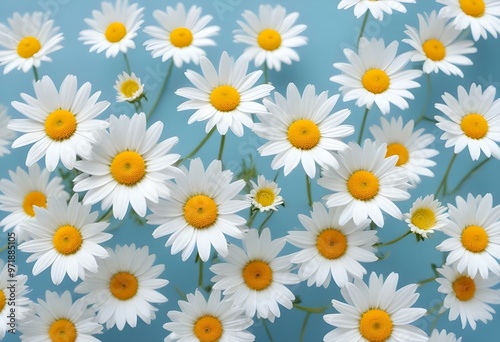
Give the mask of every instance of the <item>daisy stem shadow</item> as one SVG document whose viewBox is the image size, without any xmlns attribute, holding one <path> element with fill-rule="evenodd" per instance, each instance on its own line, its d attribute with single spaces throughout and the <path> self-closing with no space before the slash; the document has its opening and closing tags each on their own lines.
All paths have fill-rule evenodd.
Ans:
<svg viewBox="0 0 500 342">
<path fill-rule="evenodd" d="M 34 79 L 35 81 L 39 81 L 39 76 L 37 68 L 34 65 L 33 67 Z"/>
<path fill-rule="evenodd" d="M 311 208 L 313 203 L 312 199 L 311 186 L 311 180 L 307 174 L 306 175 L 306 186 L 307 192 L 308 204 Z"/>
<path fill-rule="evenodd" d="M 448 194 L 452 195 L 459 191 L 466 181 L 476 172 L 488 161 L 491 159 L 489 157 L 481 162 L 469 171 Z"/>
<path fill-rule="evenodd" d="M 454 153 L 446 170 L 442 180 L 441 181 L 434 195 L 436 197 L 441 193 L 441 189 L 444 196 L 445 194 L 446 196 L 447 186 L 447 182 L 450 171 L 453 164 L 457 156 L 458 155 Z"/>
<path fill-rule="evenodd" d="M 202 140 L 186 157 L 180 159 L 176 162 L 175 166 L 177 166 L 181 164 L 186 160 L 189 159 L 195 155 L 204 145 L 208 140 L 210 137 L 214 132 L 216 128 L 215 125 L 212 129 Z"/>
<path fill-rule="evenodd" d="M 130 76 L 131 73 L 131 68 L 130 63 L 128 57 L 126 53 L 123 53 L 124 58 L 127 72 Z"/>
<path fill-rule="evenodd" d="M 369 15 L 370 12 L 368 11 L 367 10 L 364 16 L 360 30 L 360 32 L 358 36 L 357 43 L 357 47 L 359 50 L 359 42 L 364 33 L 364 29 L 365 30 Z"/>
<path fill-rule="evenodd" d="M 426 116 L 427 108 L 428 108 L 431 96 L 431 82 L 430 75 L 426 73 L 425 72 L 426 78 L 427 88 L 426 99 L 424 103 L 424 105 L 420 114 L 420 115 L 415 122 L 415 126 L 416 125 L 422 121 L 425 117 Z"/>
<path fill-rule="evenodd" d="M 411 234 L 411 230 L 409 230 L 400 236 L 394 239 L 387 242 L 383 243 L 382 242 L 374 244 L 375 247 L 383 247 L 391 245 L 395 243 L 396 243 L 401 240 L 407 236 Z"/>
<path fill-rule="evenodd" d="M 173 65 L 173 59 L 171 59 L 170 66 L 169 64 L 168 70 L 157 97 L 152 107 L 148 113 L 147 116 L 148 120 L 151 117 L 159 103 L 159 102 L 162 97 L 162 95 L 170 77 L 172 73 Z"/>
<path fill-rule="evenodd" d="M 359 133 L 358 140 L 358 145 L 361 145 L 361 141 L 363 136 L 363 132 L 365 127 L 368 114 L 369 110 L 369 108 L 367 107 L 364 112 L 362 121 Z"/>
<path fill-rule="evenodd" d="M 221 135 L 221 140 L 219 148 L 218 156 L 217 158 L 218 160 L 222 161 L 222 157 L 225 143 L 226 135 L 224 134 L 225 135 Z"/>
</svg>

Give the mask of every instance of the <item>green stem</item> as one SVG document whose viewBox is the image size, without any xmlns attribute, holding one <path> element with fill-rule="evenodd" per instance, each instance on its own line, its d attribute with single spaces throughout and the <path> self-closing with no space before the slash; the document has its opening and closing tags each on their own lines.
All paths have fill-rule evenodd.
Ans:
<svg viewBox="0 0 500 342">
<path fill-rule="evenodd" d="M 272 210 L 271 211 L 264 220 L 261 224 L 258 229 L 259 233 L 260 234 L 265 225 L 269 220 L 274 213 L 276 211 Z"/>
<path fill-rule="evenodd" d="M 374 246 L 379 247 L 384 247 L 396 243 L 404 238 L 410 234 L 411 234 L 411 230 L 408 230 L 407 232 L 400 236 L 396 238 L 385 243 L 378 243 L 374 244 Z"/>
<path fill-rule="evenodd" d="M 34 66 L 33 67 L 34 77 L 35 81 L 39 81 L 39 77 L 37 68 Z"/>
<path fill-rule="evenodd" d="M 453 190 L 449 192 L 450 195 L 455 193 L 464 185 L 465 181 L 469 179 L 472 175 L 473 174 L 481 168 L 486 162 L 490 160 L 490 158 L 488 158 L 486 159 L 477 165 L 473 168 L 464 176 Z"/>
<path fill-rule="evenodd" d="M 367 118 L 367 115 L 369 111 L 369 108 L 366 108 L 364 113 L 363 117 L 359 134 L 358 139 L 358 145 L 361 145 L 361 142 Z"/>
<path fill-rule="evenodd" d="M 225 135 L 221 135 L 221 140 L 219 148 L 218 156 L 217 158 L 218 160 L 222 160 L 222 158 L 224 147 L 226 135 L 224 134 Z"/>
<path fill-rule="evenodd" d="M 430 101 L 431 93 L 431 82 L 430 75 L 426 73 L 427 89 L 427 93 L 425 102 L 420 115 L 416 121 L 415 120 L 415 125 L 416 125 L 422 121 L 425 117 L 426 112 Z"/>
<path fill-rule="evenodd" d="M 363 19 L 362 25 L 360 31 L 357 41 L 357 46 L 359 49 L 359 42 L 361 38 L 363 35 L 368 19 L 369 15 L 369 11 L 367 11 Z"/>
<path fill-rule="evenodd" d="M 312 199 L 311 188 L 311 181 L 308 175 L 306 173 L 306 185 L 308 201 L 308 204 L 311 208 L 313 203 Z"/>
<path fill-rule="evenodd" d="M 215 125 L 212 129 L 202 140 L 186 157 L 179 159 L 179 160 L 176 164 L 176 166 L 180 165 L 181 163 L 195 155 L 204 145 L 208 140 L 210 137 L 214 132 L 216 128 L 216 126 Z"/>
<path fill-rule="evenodd" d="M 421 286 L 431 282 L 435 281 L 437 277 L 435 276 L 428 278 L 418 282 L 417 285 L 417 286 Z"/>
<path fill-rule="evenodd" d="M 299 310 L 304 311 L 308 313 L 318 313 L 318 314 L 322 313 L 328 308 L 327 306 L 321 307 L 315 308 L 317 307 L 308 307 L 293 303 L 293 307 Z"/>
<path fill-rule="evenodd" d="M 140 113 L 144 111 L 143 108 L 141 101 L 139 100 L 137 103 L 137 110 L 138 108 L 137 112 Z"/>
<path fill-rule="evenodd" d="M 6 250 L 7 250 L 8 246 L 9 245 L 5 245 L 0 248 L 0 252 L 2 252 Z"/>
<path fill-rule="evenodd" d="M 203 288 L 203 267 L 204 263 L 198 253 L 197 258 L 197 262 L 199 262 L 199 266 L 198 281 L 198 286 L 199 288 Z"/>
<path fill-rule="evenodd" d="M 444 311 L 442 312 L 437 315 L 436 316 L 432 323 L 430 331 L 432 332 L 434 329 L 439 319 L 446 311 Z"/>
<path fill-rule="evenodd" d="M 252 211 L 251 209 L 251 213 L 249 218 L 247 222 L 247 226 L 250 227 L 251 227 L 252 224 L 259 211 L 260 210 L 254 210 Z"/>
<path fill-rule="evenodd" d="M 104 214 L 99 217 L 98 218 L 96 222 L 101 222 L 105 220 L 106 220 L 111 217 L 112 213 L 112 207 L 110 207 Z"/>
<path fill-rule="evenodd" d="M 172 73 L 173 65 L 173 59 L 171 59 L 171 63 L 170 64 L 166 75 L 163 83 L 156 99 L 151 109 L 147 115 L 147 118 L 150 118 L 153 113 L 158 105 L 163 93 L 165 88 Z"/>
<path fill-rule="evenodd" d="M 128 74 L 131 75 L 131 67 L 129 62 L 128 57 L 126 53 L 123 53 L 124 58 L 127 71 Z"/>
<path fill-rule="evenodd" d="M 304 340 L 304 336 L 306 327 L 311 314 L 310 312 L 307 312 L 305 316 L 304 321 L 301 328 L 299 339 L 300 342 L 303 342 Z"/>
<path fill-rule="evenodd" d="M 273 338 L 269 329 L 267 325 L 267 320 L 263 318 L 262 319 L 264 328 L 266 333 L 268 337 L 269 342 L 273 342 Z"/>
<path fill-rule="evenodd" d="M 448 176 L 452 166 L 457 156 L 458 155 L 454 153 L 446 170 L 442 180 L 439 185 L 434 195 L 435 195 L 436 198 L 441 191 L 442 188 L 443 190 L 443 195 L 447 194 L 446 193 L 445 188 L 446 190 L 446 185 Z"/>
</svg>

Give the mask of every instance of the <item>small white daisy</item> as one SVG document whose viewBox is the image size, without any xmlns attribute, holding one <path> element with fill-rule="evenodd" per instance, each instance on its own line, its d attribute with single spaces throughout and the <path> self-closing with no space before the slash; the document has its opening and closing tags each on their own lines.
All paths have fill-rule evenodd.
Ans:
<svg viewBox="0 0 500 342">
<path fill-rule="evenodd" d="M 432 332 L 431 336 L 429 338 L 428 342 L 461 342 L 462 338 L 460 336 L 457 340 L 457 338 L 455 334 L 451 332 L 449 333 L 444 329 L 440 331 L 436 330 L 435 328 Z"/>
<path fill-rule="evenodd" d="M 247 74 L 248 60 L 243 57 L 238 58 L 235 62 L 224 50 L 220 59 L 218 72 L 208 58 L 204 57 L 199 58 L 203 76 L 191 70 L 186 71 L 186 76 L 196 88 L 189 87 L 176 89 L 175 94 L 190 99 L 178 106 L 177 110 L 197 110 L 188 120 L 188 124 L 198 121 L 208 120 L 206 127 L 206 134 L 215 126 L 221 135 L 225 135 L 229 128 L 238 137 L 244 136 L 243 126 L 250 127 L 254 126 L 251 114 L 267 111 L 265 107 L 257 101 L 269 95 L 274 87 L 268 84 L 255 85 L 262 73 L 261 69 Z"/>
<path fill-rule="evenodd" d="M 5 65 L 4 74 L 6 74 L 14 69 L 21 70 L 26 73 L 33 67 L 39 68 L 42 62 L 51 62 L 52 60 L 48 55 L 62 48 L 60 44 L 63 39 L 63 33 L 58 33 L 59 28 L 54 26 L 54 20 L 47 20 L 47 15 L 41 12 L 27 13 L 21 16 L 17 11 L 12 18 L 7 18 L 10 28 L 0 23 L 0 65 Z"/>
<path fill-rule="evenodd" d="M 144 85 L 138 77 L 133 73 L 130 75 L 124 72 L 118 76 L 114 88 L 117 92 L 116 101 L 119 102 L 124 102 L 126 101 L 132 103 L 140 100 L 145 96 L 144 89 Z"/>
<path fill-rule="evenodd" d="M 164 342 L 175 341 L 200 341 L 207 342 L 214 341 L 247 342 L 255 340 L 255 336 L 251 333 L 245 330 L 250 327 L 253 323 L 252 319 L 244 314 L 244 308 L 240 307 L 233 307 L 231 302 L 225 298 L 221 300 L 221 292 L 215 290 L 211 292 L 208 300 L 206 300 L 201 292 L 197 289 L 194 294 L 187 294 L 186 301 L 177 301 L 182 311 L 175 311 L 171 310 L 167 314 L 171 322 L 165 323 L 162 327 L 171 332 L 165 339 Z"/>
<path fill-rule="evenodd" d="M 66 169 L 73 169 L 77 156 L 84 157 L 89 155 L 93 145 L 99 141 L 104 131 L 108 126 L 107 121 L 94 119 L 108 107 L 110 103 L 106 101 L 96 101 L 102 92 L 98 91 L 91 96 L 91 85 L 88 81 L 77 90 L 77 77 L 72 75 L 67 75 L 63 81 L 58 92 L 50 77 L 44 76 L 41 80 L 34 83 L 35 98 L 21 92 L 21 97 L 26 103 L 14 101 L 10 104 L 28 119 L 12 119 L 8 126 L 12 130 L 25 133 L 13 142 L 12 147 L 16 148 L 35 143 L 28 152 L 25 165 L 30 166 L 45 156 L 45 165 L 50 172 L 54 171 L 60 160 Z"/>
<path fill-rule="evenodd" d="M 181 68 L 183 64 L 192 62 L 197 65 L 201 57 L 206 54 L 202 48 L 208 46 L 214 46 L 217 44 L 210 38 L 219 33 L 220 26 L 207 26 L 213 17 L 209 15 L 205 15 L 201 16 L 202 8 L 195 5 L 191 6 L 187 12 L 183 4 L 180 1 L 175 8 L 167 6 L 165 11 L 155 10 L 152 15 L 161 27 L 153 26 L 148 26 L 144 28 L 144 32 L 152 37 L 144 42 L 147 51 L 152 50 L 151 54 L 153 58 L 162 57 L 162 63 L 172 58 L 177 68 Z"/>
<path fill-rule="evenodd" d="M 347 283 L 345 287 L 341 288 L 341 293 L 346 303 L 333 299 L 331 304 L 340 313 L 323 315 L 325 322 L 337 328 L 324 337 L 324 342 L 363 341 L 398 341 L 427 342 L 428 338 L 425 332 L 411 324 L 424 315 L 427 311 L 422 308 L 412 308 L 419 296 L 416 284 L 407 285 L 397 290 L 398 273 L 390 273 L 386 280 L 372 272 L 367 286 L 361 279 L 355 279 L 353 283 Z"/>
<path fill-rule="evenodd" d="M 187 260 L 196 246 L 200 259 L 206 262 L 209 258 L 212 246 L 223 257 L 227 256 L 228 250 L 225 234 L 235 238 L 241 239 L 244 235 L 242 227 L 247 221 L 235 213 L 249 207 L 250 203 L 236 198 L 245 185 L 244 179 L 231 182 L 234 174 L 229 170 L 222 170 L 222 163 L 218 160 L 212 161 L 206 170 L 200 158 L 191 160 L 189 168 L 181 167 L 181 172 L 175 175 L 175 184 L 170 183 L 170 197 L 155 204 L 151 205 L 152 214 L 147 217 L 147 224 L 158 225 L 153 234 L 154 239 L 170 235 L 165 246 L 171 246 L 171 253 L 176 254 L 182 250 L 182 261 Z"/>
<path fill-rule="evenodd" d="M 354 15 L 359 18 L 368 11 L 369 11 L 374 18 L 381 21 L 383 20 L 384 13 L 391 15 L 393 11 L 397 11 L 402 13 L 406 13 L 407 11 L 403 3 L 415 3 L 417 2 L 414 0 L 351 0 L 341 0 L 338 5 L 338 9 L 348 9 L 354 6 Z"/>
<path fill-rule="evenodd" d="M 367 271 L 359 262 L 373 262 L 377 260 L 373 246 L 378 240 L 375 230 L 366 230 L 370 221 L 366 219 L 356 226 L 350 219 L 345 225 L 338 224 L 341 211 L 334 209 L 327 210 L 320 202 L 314 202 L 312 208 L 311 217 L 299 214 L 298 218 L 307 231 L 288 231 L 287 241 L 303 250 L 292 255 L 291 262 L 300 266 L 298 274 L 302 281 L 307 279 L 307 285 L 311 286 L 315 283 L 317 287 L 321 286 L 328 287 L 332 277 L 338 287 L 344 287 L 352 277 L 361 278 Z"/>
<path fill-rule="evenodd" d="M 136 248 L 134 243 L 129 246 L 116 246 L 115 250 L 108 248 L 109 257 L 98 261 L 99 273 L 88 273 L 85 278 L 75 289 L 76 293 L 86 294 L 84 298 L 97 313 L 96 320 L 100 323 L 106 323 L 106 328 L 110 329 L 116 325 L 119 330 L 123 330 L 126 323 L 132 328 L 136 327 L 138 317 L 148 325 L 156 318 L 155 313 L 158 309 L 151 304 L 163 303 L 167 301 L 166 297 L 156 290 L 168 285 L 168 280 L 158 278 L 165 268 L 163 264 L 153 266 L 156 257 L 155 253 L 150 255 L 148 246 Z"/>
<path fill-rule="evenodd" d="M 211 271 L 216 274 L 211 280 L 214 284 L 213 289 L 222 290 L 226 299 L 233 300 L 234 307 L 243 307 L 247 316 L 252 317 L 256 314 L 258 318 L 268 319 L 273 323 L 276 317 L 280 317 L 279 304 L 288 309 L 292 308 L 295 295 L 284 285 L 292 285 L 300 282 L 298 275 L 291 273 L 290 255 L 278 257 L 286 242 L 284 238 L 272 240 L 269 228 L 265 228 L 259 236 L 257 229 L 250 229 L 242 241 L 244 250 L 232 244 L 229 245 L 229 252 L 224 263 L 215 264 L 210 267 Z"/>
<path fill-rule="evenodd" d="M 341 84 L 340 90 L 343 94 L 343 101 L 349 101 L 356 100 L 356 105 L 360 107 L 366 106 L 369 110 L 374 102 L 384 115 L 390 113 L 390 103 L 403 110 L 410 106 L 405 99 L 414 99 L 413 94 L 408 90 L 421 85 L 413 80 L 423 73 L 419 70 L 403 70 L 409 61 L 409 57 L 406 53 L 396 56 L 399 43 L 395 40 L 386 47 L 383 39 L 374 39 L 368 40 L 362 36 L 360 41 L 358 54 L 349 49 L 344 49 L 344 54 L 350 63 L 334 63 L 334 67 L 340 70 L 344 74 L 331 76 L 330 81 Z"/>
<path fill-rule="evenodd" d="M 424 238 L 429 238 L 428 234 L 441 230 L 444 227 L 449 224 L 447 209 L 431 194 L 424 197 L 418 197 L 413 203 L 409 212 L 404 214 L 404 219 L 413 233 L 421 236 Z"/>
<path fill-rule="evenodd" d="M 262 212 L 271 210 L 276 211 L 278 206 L 283 204 L 283 198 L 279 194 L 281 190 L 275 182 L 265 179 L 264 175 L 259 175 L 256 184 L 254 181 L 250 180 L 253 189 L 251 189 L 250 194 L 245 195 L 247 199 L 251 204 L 253 208 Z"/>
<path fill-rule="evenodd" d="M 493 86 L 489 86 L 483 93 L 481 86 L 473 83 L 468 94 L 464 87 L 458 86 L 458 98 L 453 97 L 450 93 L 444 93 L 442 97 L 444 104 L 435 104 L 435 108 L 442 112 L 447 117 L 437 116 L 433 116 L 437 121 L 436 126 L 445 132 L 441 136 L 441 140 L 446 140 L 445 147 L 449 147 L 454 146 L 454 153 L 458 154 L 467 146 L 472 160 L 478 160 L 482 151 L 488 158 L 492 155 L 496 158 L 500 160 L 500 148 L 497 143 L 500 142 L 500 99 L 495 99 L 497 89 Z"/>
<path fill-rule="evenodd" d="M 9 128 L 8 129 L 8 124 L 11 118 L 11 117 L 7 115 L 7 109 L 4 105 L 0 105 L 0 157 L 5 155 L 10 154 L 10 150 L 8 147 L 11 143 L 11 142 L 15 137 L 15 132 Z"/>
<path fill-rule="evenodd" d="M 85 45 L 91 45 L 89 52 L 95 51 L 99 53 L 106 51 L 106 58 L 116 57 L 119 52 L 126 54 L 129 49 L 135 49 L 135 42 L 132 40 L 137 36 L 137 32 L 140 28 L 144 20 L 142 20 L 144 7 L 138 8 L 138 4 L 134 3 L 129 6 L 128 0 L 116 0 L 115 4 L 108 2 L 102 2 L 101 7 L 102 11 L 92 10 L 92 19 L 88 18 L 84 19 L 85 23 L 92 28 L 81 31 L 78 38 Z"/>
<path fill-rule="evenodd" d="M 353 142 L 349 142 L 349 148 L 339 153 L 339 167 L 325 169 L 322 173 L 322 177 L 318 180 L 318 184 L 325 188 L 336 192 L 324 197 L 327 207 L 338 207 L 342 212 L 339 219 L 339 224 L 344 225 L 352 218 L 356 226 L 368 217 L 379 227 L 383 227 L 384 223 L 382 211 L 398 219 L 403 218 L 400 209 L 392 202 L 405 200 L 411 197 L 407 191 L 409 186 L 408 179 L 402 168 L 396 167 L 397 156 L 386 157 L 387 149 L 385 144 L 379 145 L 366 138 L 363 148 Z"/>
<path fill-rule="evenodd" d="M 302 24 L 298 25 L 294 25 L 299 16 L 299 12 L 294 12 L 287 14 L 286 9 L 279 5 L 273 8 L 271 5 L 260 5 L 258 16 L 249 10 L 245 10 L 242 15 L 246 22 L 238 20 L 241 29 L 234 30 L 234 42 L 250 45 L 244 50 L 243 55 L 250 60 L 254 60 L 255 66 L 260 67 L 264 62 L 267 68 L 280 71 L 282 62 L 289 65 L 294 61 L 300 61 L 299 55 L 294 49 L 307 44 L 307 38 L 299 35 L 308 27 Z"/>
</svg>

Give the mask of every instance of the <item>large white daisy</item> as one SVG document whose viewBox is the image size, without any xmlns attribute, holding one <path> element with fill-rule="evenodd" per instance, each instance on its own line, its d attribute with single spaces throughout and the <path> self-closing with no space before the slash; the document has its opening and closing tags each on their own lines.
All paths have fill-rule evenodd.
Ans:
<svg viewBox="0 0 500 342">
<path fill-rule="evenodd" d="M 430 233 L 441 230 L 444 227 L 449 224 L 447 208 L 442 206 L 438 199 L 434 199 L 434 195 L 431 194 L 424 197 L 418 197 L 413 203 L 409 212 L 404 214 L 404 219 L 413 233 L 421 236 L 426 239 Z"/>
<path fill-rule="evenodd" d="M 258 210 L 261 212 L 272 210 L 277 211 L 277 205 L 283 205 L 283 198 L 278 194 L 282 191 L 275 182 L 265 179 L 264 175 L 259 175 L 256 184 L 253 180 L 249 180 L 252 186 L 250 193 L 245 196 L 251 204 L 253 209 Z"/>
<path fill-rule="evenodd" d="M 407 11 L 403 3 L 416 3 L 415 0 L 351 0 L 341 0 L 338 5 L 338 9 L 348 9 L 354 6 L 354 15 L 359 18 L 368 11 L 369 11 L 374 18 L 378 20 L 383 20 L 384 13 L 391 15 L 394 10 L 402 13 L 406 13 Z"/>
<path fill-rule="evenodd" d="M 12 143 L 11 142 L 15 137 L 15 132 L 9 128 L 8 129 L 8 124 L 11 118 L 7 113 L 7 108 L 0 104 L 0 157 L 5 155 L 10 154 L 10 150 L 8 146 Z"/>
<path fill-rule="evenodd" d="M 457 338 L 455 334 L 451 332 L 449 333 L 444 329 L 440 331 L 436 330 L 435 328 L 432 332 L 431 336 L 429 338 L 428 342 L 461 342 L 462 338 L 460 336 L 457 340 Z"/>
</svg>

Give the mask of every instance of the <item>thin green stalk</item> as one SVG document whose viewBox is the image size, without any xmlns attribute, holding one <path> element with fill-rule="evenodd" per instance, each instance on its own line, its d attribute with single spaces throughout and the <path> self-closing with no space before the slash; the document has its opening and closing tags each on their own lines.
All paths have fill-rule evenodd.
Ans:
<svg viewBox="0 0 500 342">
<path fill-rule="evenodd" d="M 311 314 L 310 312 L 307 312 L 305 316 L 304 321 L 301 328 L 299 339 L 300 342 L 303 342 L 304 340 L 304 336 L 306 327 Z"/>
<path fill-rule="evenodd" d="M 363 35 L 368 19 L 369 15 L 369 11 L 367 11 L 363 19 L 362 25 L 360 31 L 357 41 L 357 46 L 359 49 L 359 42 L 361 38 Z"/>
<path fill-rule="evenodd" d="M 425 117 L 428 106 L 430 101 L 431 95 L 431 82 L 430 75 L 426 73 L 427 89 L 426 99 L 420 115 L 416 121 L 415 120 L 415 125 L 416 125 L 422 121 Z"/>
<path fill-rule="evenodd" d="M 37 68 L 34 66 L 33 67 L 34 77 L 35 81 L 39 81 L 39 77 Z"/>
<path fill-rule="evenodd" d="M 264 220 L 261 224 L 258 229 L 259 233 L 260 234 L 265 225 L 269 220 L 274 213 L 276 211 L 272 210 L 271 211 Z"/>
<path fill-rule="evenodd" d="M 96 222 L 101 222 L 105 220 L 106 220 L 111 217 L 112 211 L 112 207 L 110 207 L 105 213 L 98 218 Z"/>
<path fill-rule="evenodd" d="M 264 328 L 269 340 L 269 342 L 273 342 L 273 338 L 269 329 L 267 325 L 267 320 L 263 318 L 262 319 Z"/>
<path fill-rule="evenodd" d="M 198 286 L 199 288 L 203 288 L 203 267 L 204 263 L 199 255 L 197 255 L 197 262 L 199 262 L 199 266 L 198 281 Z"/>
<path fill-rule="evenodd" d="M 219 148 L 218 156 L 217 158 L 218 160 L 222 160 L 222 158 L 225 142 L 226 135 L 224 134 L 225 135 L 221 135 L 221 140 Z"/>
<path fill-rule="evenodd" d="M 428 278 L 418 282 L 417 285 L 417 286 L 421 286 L 431 282 L 435 281 L 437 277 L 435 276 Z"/>
<path fill-rule="evenodd" d="M 247 222 L 247 226 L 250 227 L 251 227 L 252 224 L 259 211 L 260 210 L 252 210 L 251 208 L 251 212 L 249 218 Z"/>
<path fill-rule="evenodd" d="M 138 108 L 137 112 L 139 113 L 144 112 L 142 104 L 143 103 L 139 100 L 137 103 L 137 110 Z"/>
<path fill-rule="evenodd" d="M 363 137 L 363 132 L 365 127 L 368 114 L 369 110 L 369 108 L 366 108 L 364 113 L 363 117 L 359 134 L 358 139 L 358 144 L 361 145 L 362 135 Z"/>
<path fill-rule="evenodd" d="M 299 310 L 304 311 L 308 313 L 318 313 L 318 314 L 322 313 L 328 308 L 327 306 L 321 307 L 308 307 L 293 303 L 293 307 Z"/>
<path fill-rule="evenodd" d="M 176 166 L 180 165 L 183 162 L 188 159 L 195 155 L 204 145 L 208 140 L 210 137 L 214 132 L 216 128 L 215 125 L 212 129 L 202 140 L 186 157 L 179 159 L 179 161 L 177 161 Z"/>
<path fill-rule="evenodd" d="M 434 329 L 439 319 L 444 313 L 446 311 L 444 311 L 442 312 L 437 315 L 436 316 L 432 323 L 430 331 L 432 332 Z"/>
<path fill-rule="evenodd" d="M 5 245 L 0 248 L 0 252 L 2 252 L 6 250 L 7 250 L 8 246 L 9 245 Z"/>
<path fill-rule="evenodd" d="M 167 74 L 165 77 L 164 81 L 159 92 L 155 102 L 147 115 L 147 118 L 150 118 L 153 113 L 158 105 L 163 93 L 165 88 L 172 73 L 173 65 L 173 59 L 172 59 L 168 69 Z"/>
<path fill-rule="evenodd" d="M 379 247 L 383 247 L 391 245 L 395 243 L 396 243 L 404 238 L 410 234 L 411 234 L 411 230 L 408 230 L 407 232 L 400 236 L 396 238 L 385 243 L 377 243 L 373 246 Z"/>
<path fill-rule="evenodd" d="M 449 193 L 451 195 L 457 192 L 472 175 L 473 174 L 479 170 L 486 162 L 490 160 L 490 158 L 488 158 L 483 161 L 470 170 Z"/>
<path fill-rule="evenodd" d="M 306 185 L 308 201 L 308 204 L 311 208 L 312 206 L 312 202 L 311 185 L 311 181 L 308 175 L 306 173 Z"/>
<path fill-rule="evenodd" d="M 447 168 L 444 175 L 442 180 L 439 185 L 434 195 L 436 198 L 441 191 L 442 188 L 443 190 L 443 195 L 447 194 L 446 193 L 445 188 L 446 190 L 446 185 L 448 176 L 452 166 L 457 156 L 457 154 L 453 154 L 453 155 Z"/>
<path fill-rule="evenodd" d="M 126 53 L 123 53 L 124 58 L 127 72 L 130 76 L 131 73 L 131 67 L 129 62 L 128 57 Z"/>
</svg>

